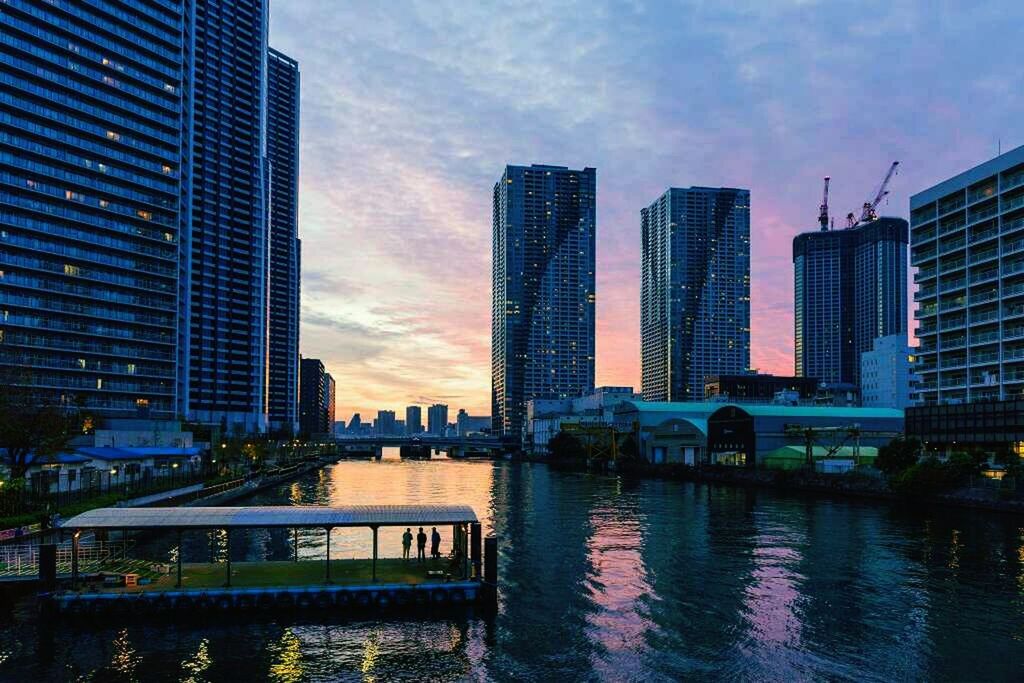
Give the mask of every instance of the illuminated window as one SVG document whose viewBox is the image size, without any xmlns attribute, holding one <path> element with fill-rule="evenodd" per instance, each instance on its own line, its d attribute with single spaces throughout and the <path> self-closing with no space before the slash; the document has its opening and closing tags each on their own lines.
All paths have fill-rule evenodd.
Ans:
<svg viewBox="0 0 1024 683">
<path fill-rule="evenodd" d="M 165 232 L 164 237 L 166 241 L 171 242 L 174 240 L 174 236 L 171 233 Z"/>
<path fill-rule="evenodd" d="M 169 174 L 173 171 L 172 170 L 171 166 L 165 164 L 162 166 L 162 170 L 164 174 Z"/>
<path fill-rule="evenodd" d="M 26 186 L 30 188 L 36 188 L 37 184 L 35 180 L 30 179 L 26 179 Z"/>
<path fill-rule="evenodd" d="M 136 400 L 136 404 L 137 408 L 147 408 L 149 405 L 149 399 L 140 398 Z"/>
<path fill-rule="evenodd" d="M 137 213 L 138 216 L 146 220 L 151 220 L 153 216 L 151 212 L 143 210 L 138 210 Z"/>
<path fill-rule="evenodd" d="M 103 82 L 108 85 L 115 87 L 119 87 L 119 82 L 114 78 L 107 76 L 103 76 Z"/>
<path fill-rule="evenodd" d="M 68 200 L 78 201 L 82 201 L 85 197 L 80 193 L 69 190 L 65 190 L 65 198 Z"/>
<path fill-rule="evenodd" d="M 84 369 L 86 368 L 86 361 L 84 358 L 80 358 L 76 360 L 79 367 L 79 368 Z"/>
<path fill-rule="evenodd" d="M 96 383 L 96 388 L 98 389 L 102 389 L 103 387 L 103 382 L 102 378 L 97 378 Z"/>
<path fill-rule="evenodd" d="M 108 208 L 109 206 L 109 201 L 105 199 L 100 199 L 99 202 L 99 206 L 102 208 Z"/>
<path fill-rule="evenodd" d="M 116 141 L 120 141 L 120 136 L 118 132 L 108 130 L 106 133 L 106 137 L 111 140 Z"/>
<path fill-rule="evenodd" d="M 80 268 L 77 266 L 69 264 L 65 264 L 64 269 L 64 274 L 70 276 L 78 276 L 80 273 Z"/>
<path fill-rule="evenodd" d="M 127 365 L 127 370 L 128 374 L 130 374 L 134 375 L 136 371 L 136 366 L 134 363 L 130 363 L 128 364 Z"/>
</svg>

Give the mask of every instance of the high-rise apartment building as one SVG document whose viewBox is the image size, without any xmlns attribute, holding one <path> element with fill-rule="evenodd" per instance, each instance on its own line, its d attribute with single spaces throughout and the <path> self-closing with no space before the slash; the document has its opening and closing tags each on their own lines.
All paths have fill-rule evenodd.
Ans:
<svg viewBox="0 0 1024 683">
<path fill-rule="evenodd" d="M 975 402 L 980 400 L 1013 399 L 1024 396 L 1024 147 L 1018 147 L 910 197 L 911 225 L 911 264 L 918 269 L 915 275 L 919 345 L 915 370 L 921 379 L 918 386 L 921 401 L 926 404 Z"/>
<path fill-rule="evenodd" d="M 333 377 L 330 373 L 325 373 L 324 379 L 326 400 L 325 401 L 325 423 L 329 430 L 336 420 L 336 383 Z"/>
<path fill-rule="evenodd" d="M 190 288 L 188 314 L 190 329 L 188 404 L 190 416 L 202 422 L 218 422 L 247 431 L 263 431 L 267 423 L 267 326 L 268 204 L 266 140 L 267 0 L 196 0 L 194 25 L 196 48 L 193 61 L 194 85 L 192 107 Z"/>
<path fill-rule="evenodd" d="M 408 435 L 415 435 L 419 434 L 423 431 L 422 418 L 422 412 L 420 406 L 407 406 L 405 412 L 405 433 Z"/>
<path fill-rule="evenodd" d="M 692 187 L 671 188 L 649 206 L 641 210 L 642 269 L 641 298 L 642 396 L 649 401 L 703 401 L 706 377 L 746 372 L 750 364 L 750 192 L 744 189 Z"/>
<path fill-rule="evenodd" d="M 596 169 L 573 170 L 555 165 L 508 166 L 493 189 L 492 274 L 492 416 L 494 433 L 522 437 L 527 401 L 537 398 L 571 398 L 591 392 L 594 386 L 595 331 Z"/>
<path fill-rule="evenodd" d="M 332 380 L 319 359 L 309 358 L 301 358 L 300 365 L 299 415 L 301 433 L 306 436 L 325 433 L 333 423 Z"/>
<path fill-rule="evenodd" d="M 904 409 L 915 404 L 917 391 L 914 370 L 915 356 L 912 349 L 907 346 L 907 338 L 905 334 L 875 338 L 872 350 L 862 353 L 860 382 L 861 406 L 866 407 L 891 408 Z"/>
<path fill-rule="evenodd" d="M 428 407 L 428 425 L 427 429 L 428 433 L 435 435 L 444 435 L 448 422 L 448 406 L 444 404 L 435 404 Z"/>
<path fill-rule="evenodd" d="M 278 206 L 284 216 L 294 202 L 294 168 L 283 170 L 270 202 L 268 136 L 277 141 L 271 151 L 279 167 L 294 143 L 296 116 L 270 132 L 266 115 L 296 105 L 297 85 L 268 75 L 267 0 L 198 0 L 189 3 L 142 0 L 80 3 L 7 0 L 0 15 L 0 204 L 0 337 L 4 341 L 0 361 L 14 382 L 35 387 L 42 402 L 82 405 L 102 418 L 147 413 L 157 418 L 178 416 L 253 432 L 267 427 L 269 366 L 278 366 L 268 355 L 268 317 L 279 311 L 274 296 L 284 287 L 267 278 L 271 262 L 267 212 Z M 293 239 L 294 265 L 286 275 L 297 303 L 298 254 L 293 226 L 283 226 Z M 268 103 L 268 77 L 283 95 Z M 274 64 L 295 65 L 281 55 Z"/>
<path fill-rule="evenodd" d="M 178 348 L 179 246 L 187 241 L 187 217 L 182 214 L 184 166 L 180 144 L 186 107 L 185 33 L 182 13 L 164 2 L 139 0 L 125 3 L 53 3 L 10 0 L 0 11 L 0 231 L 0 360 L 13 382 L 33 387 L 42 402 L 79 404 L 98 414 L 123 417 L 144 409 L 155 417 L 172 417 L 180 411 L 180 394 L 175 378 Z"/>
<path fill-rule="evenodd" d="M 907 306 L 907 221 L 898 218 L 882 217 L 851 228 L 809 232 L 795 236 L 793 244 L 795 299 L 795 367 L 797 376 L 812 377 L 831 387 L 857 387 L 860 382 L 861 354 L 872 349 L 875 338 L 897 335 L 906 336 Z"/>
<path fill-rule="evenodd" d="M 272 48 L 268 54 L 268 127 L 268 151 L 270 180 L 269 245 L 268 368 L 268 415 L 270 428 L 290 434 L 298 429 L 299 302 L 300 298 L 300 242 L 298 238 L 299 92 L 300 79 L 297 62 Z"/>
</svg>

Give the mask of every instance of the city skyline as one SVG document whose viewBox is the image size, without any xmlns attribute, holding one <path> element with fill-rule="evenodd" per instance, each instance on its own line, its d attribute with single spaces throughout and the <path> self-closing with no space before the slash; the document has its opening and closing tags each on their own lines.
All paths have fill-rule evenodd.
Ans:
<svg viewBox="0 0 1024 683">
<path fill-rule="evenodd" d="M 764 2 L 742 11 L 706 6 L 693 10 L 562 12 L 554 8 L 426 14 L 413 8 L 346 6 L 319 12 L 317 4 L 298 1 L 273 5 L 270 43 L 301 62 L 304 82 L 300 231 L 304 241 L 302 353 L 321 358 L 339 381 L 339 413 L 439 402 L 464 406 L 473 414 L 489 412 L 490 188 L 501 165 L 543 163 L 599 169 L 596 385 L 640 385 L 638 208 L 672 184 L 747 187 L 752 193 L 752 365 L 765 372 L 793 374 L 792 237 L 815 228 L 822 176 L 832 175 L 832 212 L 839 217 L 871 198 L 889 162 L 899 159 L 902 166 L 879 213 L 907 218 L 909 195 L 995 155 L 1000 135 L 1004 151 L 1020 143 L 1013 120 L 1021 98 L 1010 88 L 1014 49 L 1000 8 L 946 9 L 939 17 L 926 6 L 792 7 Z M 480 28 L 506 25 L 509 41 Z M 695 96 L 680 97 L 674 83 L 684 83 Z M 1001 107 L 976 107 L 976 103 L 998 97 Z M 940 82 L 925 77 L 937 70 L 948 76 Z M 954 48 L 936 53 L 937 42 Z"/>
</svg>

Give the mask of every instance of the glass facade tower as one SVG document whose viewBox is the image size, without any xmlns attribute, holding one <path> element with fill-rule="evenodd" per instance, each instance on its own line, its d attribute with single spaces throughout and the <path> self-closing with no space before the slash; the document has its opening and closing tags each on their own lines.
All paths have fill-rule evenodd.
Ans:
<svg viewBox="0 0 1024 683">
<path fill-rule="evenodd" d="M 659 199 L 641 211 L 642 268 L 641 281 L 641 327 L 642 395 L 647 401 L 702 401 L 706 377 L 744 373 L 750 367 L 750 192 L 744 189 L 691 187 L 687 189 L 670 188 Z"/>
<path fill-rule="evenodd" d="M 298 398 L 300 268 L 300 242 L 298 238 L 299 76 L 298 62 L 271 48 L 268 60 L 268 154 L 270 161 L 270 205 L 268 343 L 269 372 L 268 395 L 270 429 L 292 434 L 298 430 L 297 402 Z"/>
<path fill-rule="evenodd" d="M 810 232 L 798 235 L 793 241 L 795 324 L 795 367 L 797 376 L 814 378 L 832 387 L 856 387 L 860 384 L 861 354 L 872 350 L 874 339 L 896 335 L 906 336 L 907 306 L 907 221 L 898 218 L 882 217 L 853 228 Z"/>
<path fill-rule="evenodd" d="M 156 0 L 82 3 L 69 0 L 5 0 L 0 6 L 0 243 L 0 362 L 19 384 L 33 386 L 43 402 L 79 405 L 99 415 L 130 416 L 143 412 L 158 417 L 173 417 L 182 407 L 177 375 L 180 248 L 182 241 L 182 143 L 187 29 L 179 3 Z"/>
<path fill-rule="evenodd" d="M 518 438 L 522 436 L 527 401 L 537 398 L 574 398 L 594 391 L 595 327 L 596 169 L 571 170 L 557 165 L 508 166 L 493 190 L 492 273 L 492 417 L 495 433 Z"/>
</svg>

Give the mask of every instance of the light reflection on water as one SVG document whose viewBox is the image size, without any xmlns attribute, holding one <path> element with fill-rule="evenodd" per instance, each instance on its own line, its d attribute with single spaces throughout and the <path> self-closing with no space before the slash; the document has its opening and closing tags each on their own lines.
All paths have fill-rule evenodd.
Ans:
<svg viewBox="0 0 1024 683">
<path fill-rule="evenodd" d="M 0 680 L 282 681 L 499 680 L 652 680 L 703 679 L 996 680 L 1021 678 L 1024 658 L 1024 530 L 1015 518 L 956 511 L 924 512 L 850 501 L 799 498 L 732 488 L 554 472 L 541 465 L 449 461 L 344 462 L 245 502 L 270 504 L 457 503 L 473 505 L 486 528 L 500 536 L 501 604 L 496 617 L 340 622 L 313 616 L 282 622 L 171 624 L 152 622 L 43 627 L 28 613 L 0 629 Z M 231 559 L 288 558 L 293 537 L 285 530 L 232 534 Z M 336 530 L 331 541 L 332 557 L 369 556 L 370 532 Z M 185 560 L 224 556 L 223 533 L 186 538 Z M 305 532 L 299 538 L 300 558 L 323 558 L 324 533 Z M 382 555 L 400 555 L 400 529 L 381 534 Z M 154 554 L 174 552 L 174 539 L 157 538 L 145 545 Z"/>
</svg>

